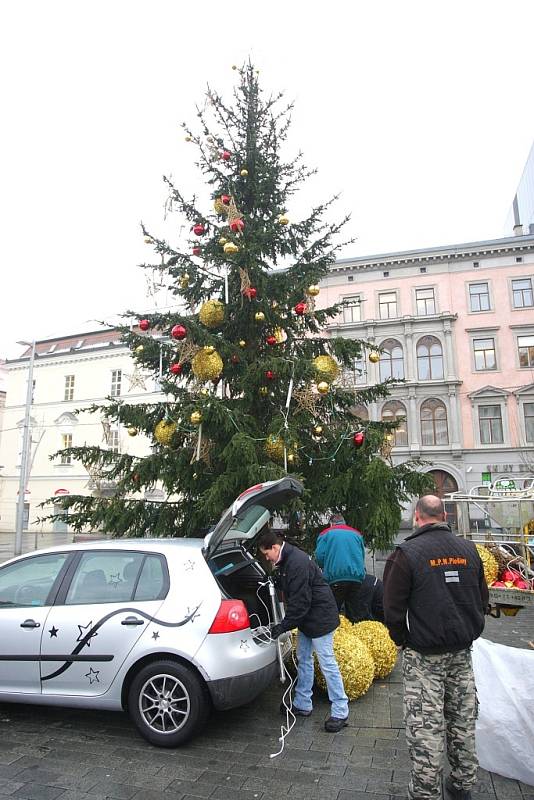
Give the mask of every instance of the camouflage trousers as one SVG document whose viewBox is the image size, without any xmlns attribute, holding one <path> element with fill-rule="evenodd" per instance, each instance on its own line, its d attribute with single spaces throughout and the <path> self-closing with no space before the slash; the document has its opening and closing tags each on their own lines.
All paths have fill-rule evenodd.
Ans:
<svg viewBox="0 0 534 800">
<path fill-rule="evenodd" d="M 424 655 L 412 649 L 406 648 L 403 654 L 404 710 L 406 735 L 411 763 L 411 773 L 408 791 L 409 800 L 434 800 L 441 797 L 441 788 L 445 739 L 453 786 L 459 789 L 468 789 L 475 785 L 478 765 L 475 746 L 475 728 L 478 706 L 470 649 L 457 652 L 434 655 Z"/>
</svg>

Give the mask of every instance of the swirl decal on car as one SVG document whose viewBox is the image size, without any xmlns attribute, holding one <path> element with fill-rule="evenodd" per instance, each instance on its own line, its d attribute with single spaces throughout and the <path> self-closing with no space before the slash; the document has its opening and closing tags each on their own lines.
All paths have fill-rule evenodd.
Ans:
<svg viewBox="0 0 534 800">
<path fill-rule="evenodd" d="M 183 626 L 194 619 L 201 604 L 200 602 L 196 607 L 191 610 L 180 622 L 170 622 L 158 619 L 136 608 L 122 608 L 109 613 L 97 622 L 87 632 L 81 639 L 70 655 L 76 657 L 87 644 L 88 647 L 92 638 L 96 635 L 98 630 L 111 618 L 119 614 L 130 613 L 134 613 L 160 626 L 170 628 L 177 628 Z M 41 677 L 41 681 L 47 681 L 62 674 L 70 668 L 75 661 L 74 657 L 73 660 L 66 659 L 64 664 L 52 673 Z"/>
</svg>

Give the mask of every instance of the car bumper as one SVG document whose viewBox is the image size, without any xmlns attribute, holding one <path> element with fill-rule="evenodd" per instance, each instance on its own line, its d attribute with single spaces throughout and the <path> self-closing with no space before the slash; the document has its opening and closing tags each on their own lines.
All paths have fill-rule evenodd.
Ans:
<svg viewBox="0 0 534 800">
<path fill-rule="evenodd" d="M 217 710 L 225 710 L 243 705 L 253 700 L 271 684 L 278 672 L 278 662 L 273 662 L 251 673 L 207 682 L 207 686 L 214 706 Z"/>
</svg>

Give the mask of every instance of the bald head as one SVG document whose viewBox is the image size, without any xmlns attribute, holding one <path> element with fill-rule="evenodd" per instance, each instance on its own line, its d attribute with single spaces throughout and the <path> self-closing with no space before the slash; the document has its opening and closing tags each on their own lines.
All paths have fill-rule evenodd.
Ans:
<svg viewBox="0 0 534 800">
<path fill-rule="evenodd" d="M 445 511 L 443 503 L 441 499 L 435 495 L 430 495 L 421 496 L 417 502 L 415 509 L 415 524 L 420 527 L 427 524 L 443 522 L 445 519 Z"/>
</svg>

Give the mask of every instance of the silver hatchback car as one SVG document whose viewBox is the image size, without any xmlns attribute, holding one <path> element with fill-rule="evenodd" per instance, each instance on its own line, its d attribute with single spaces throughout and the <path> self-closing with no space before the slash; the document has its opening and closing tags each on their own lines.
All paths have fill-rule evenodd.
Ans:
<svg viewBox="0 0 534 800">
<path fill-rule="evenodd" d="M 301 483 L 291 476 L 250 488 L 241 494 L 206 539 L 135 539 L 104 541 L 55 547 L 16 558 L 0 565 L 0 701 L 128 711 L 139 732 L 153 745 L 174 747 L 193 737 L 207 720 L 211 708 L 228 709 L 250 702 L 270 684 L 290 643 L 275 644 L 266 633 L 266 626 L 282 617 L 283 609 L 264 570 L 251 552 L 254 539 L 268 522 L 271 514 L 304 491 Z"/>
</svg>

